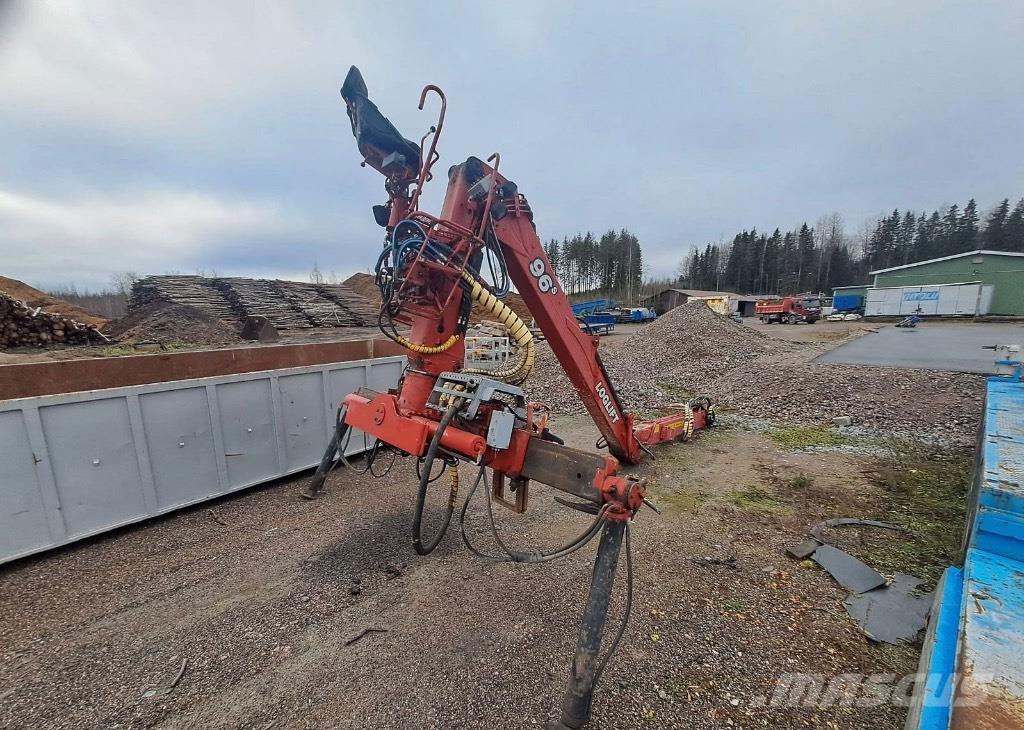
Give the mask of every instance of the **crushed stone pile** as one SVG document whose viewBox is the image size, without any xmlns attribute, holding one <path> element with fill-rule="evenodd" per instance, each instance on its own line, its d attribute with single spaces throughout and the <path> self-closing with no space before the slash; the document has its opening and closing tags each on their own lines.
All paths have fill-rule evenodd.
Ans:
<svg viewBox="0 0 1024 730">
<path fill-rule="evenodd" d="M 162 344 L 183 343 L 207 345 L 222 345 L 240 343 L 240 337 L 236 326 L 215 317 L 201 309 L 186 305 L 156 302 L 137 309 L 125 317 L 115 321 L 106 329 L 106 334 L 122 344 L 158 343 Z"/>
<path fill-rule="evenodd" d="M 800 348 L 802 344 L 773 339 L 728 318 L 715 314 L 703 301 L 693 301 L 669 311 L 625 340 L 600 350 L 602 360 L 627 410 L 645 411 L 703 393 L 692 391 L 682 383 L 698 385 L 715 380 L 727 369 L 754 358 L 773 353 L 784 353 Z M 547 343 L 538 343 L 537 365 L 527 384 L 527 391 L 531 398 L 542 401 L 558 412 L 584 412 L 579 398 Z"/>
<path fill-rule="evenodd" d="M 984 381 L 980 376 L 940 371 L 906 370 L 814 363 L 814 358 L 840 343 L 807 343 L 775 339 L 713 312 L 704 303 L 695 301 L 674 309 L 630 337 L 601 350 L 602 359 L 626 409 L 647 416 L 694 396 L 709 396 L 717 406 L 745 415 L 786 423 L 826 423 L 837 415 L 850 415 L 857 424 L 876 431 L 922 435 L 938 441 L 967 446 L 974 442 Z M 585 412 L 579 398 L 547 343 L 538 343 L 537 364 L 525 387 L 530 398 L 546 404 L 556 412 L 579 415 Z"/>
</svg>

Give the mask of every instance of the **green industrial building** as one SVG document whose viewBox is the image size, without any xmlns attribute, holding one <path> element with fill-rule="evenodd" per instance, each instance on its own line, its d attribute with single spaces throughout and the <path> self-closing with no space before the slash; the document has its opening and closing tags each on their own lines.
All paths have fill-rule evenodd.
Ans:
<svg viewBox="0 0 1024 730">
<path fill-rule="evenodd" d="M 834 288 L 834 296 L 856 295 L 869 299 L 881 296 L 881 288 L 890 291 L 901 288 L 930 287 L 955 284 L 982 284 L 988 309 L 985 314 L 1007 316 L 1024 316 L 1024 253 L 975 250 L 949 256 L 872 271 L 873 284 L 838 287 Z M 914 292 L 911 296 L 921 296 Z"/>
<path fill-rule="evenodd" d="M 993 286 L 991 303 L 988 314 L 997 315 L 1024 316 L 1024 253 L 1017 253 L 982 250 L 977 250 L 870 272 L 874 279 L 874 288 L 906 287 L 976 282 Z"/>
</svg>

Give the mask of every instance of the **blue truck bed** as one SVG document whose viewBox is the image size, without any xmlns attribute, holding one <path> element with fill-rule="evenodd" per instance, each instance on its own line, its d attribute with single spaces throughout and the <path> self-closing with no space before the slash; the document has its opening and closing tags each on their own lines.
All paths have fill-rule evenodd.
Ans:
<svg viewBox="0 0 1024 730">
<path fill-rule="evenodd" d="M 1019 376 L 988 378 L 984 419 L 970 501 L 963 568 L 952 567 L 946 570 L 937 592 L 919 671 L 927 677 L 915 693 L 906 726 L 910 730 L 941 730 L 965 728 L 1024 728 L 1024 385 Z"/>
</svg>

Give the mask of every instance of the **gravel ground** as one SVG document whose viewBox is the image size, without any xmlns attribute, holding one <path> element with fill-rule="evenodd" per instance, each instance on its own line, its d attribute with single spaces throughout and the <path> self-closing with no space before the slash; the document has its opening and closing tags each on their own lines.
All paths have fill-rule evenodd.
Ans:
<svg viewBox="0 0 1024 730">
<path fill-rule="evenodd" d="M 297 498 L 300 480 L 283 481 L 0 569 L 0 727 L 323 728 L 522 728 L 553 720 L 563 693 L 594 548 L 544 566 L 492 565 L 470 558 L 454 530 L 434 555 L 418 558 L 407 540 L 415 481 L 410 464 L 400 461 L 392 475 L 380 481 L 340 471 L 331 476 L 324 498 L 313 504 Z M 843 592 L 823 572 L 791 562 L 781 552 L 820 518 L 849 514 L 885 516 L 885 497 L 863 477 L 871 461 L 842 454 L 786 453 L 760 434 L 729 429 L 659 449 L 659 458 L 641 468 L 665 514 L 643 513 L 635 522 L 636 600 L 629 630 L 596 695 L 593 728 L 899 728 L 903 711 L 899 706 L 759 709 L 757 697 L 770 696 L 779 673 L 913 672 L 917 649 L 871 646 L 842 611 Z M 589 518 L 555 505 L 544 488 L 536 490 L 527 516 L 497 515 L 508 540 L 535 546 L 560 544 L 579 531 Z M 770 509 L 745 511 L 728 502 L 737 485 L 758 485 L 777 494 Z M 578 447 L 591 442 L 597 432 L 580 418 L 556 417 L 554 429 Z M 797 473 L 813 476 L 815 486 L 798 494 L 781 493 L 778 486 Z M 480 542 L 486 538 L 476 511 L 471 535 Z M 368 627 L 387 630 L 345 644 Z M 182 681 L 167 690 L 185 659 Z M 703 560 L 735 558 L 733 567 Z"/>
<path fill-rule="evenodd" d="M 715 314 L 699 301 L 674 309 L 627 339 L 612 343 L 601 355 L 627 409 L 645 413 L 697 395 L 709 395 L 718 406 L 747 415 L 792 423 L 828 423 L 833 416 L 848 415 L 860 426 L 882 433 L 911 432 L 964 447 L 973 443 L 978 422 L 976 408 L 984 389 L 983 376 L 929 370 L 909 370 L 813 363 L 815 357 L 843 341 L 803 342 L 779 339 Z M 549 348 L 542 342 L 538 348 L 538 364 L 526 387 L 532 397 L 548 404 L 556 412 L 581 413 L 583 407 Z M 871 336 L 862 329 L 850 332 L 850 336 Z"/>
<path fill-rule="evenodd" d="M 470 557 L 454 528 L 433 556 L 416 557 L 408 540 L 415 480 L 412 465 L 402 460 L 384 480 L 339 469 L 315 504 L 297 498 L 302 479 L 285 480 L 0 568 L 0 728 L 439 728 L 462 727 L 496 729 L 540 726 L 555 718 L 563 694 L 595 546 L 545 566 L 489 564 Z M 657 447 L 657 458 L 636 468 L 665 512 L 640 514 L 633 527 L 637 579 L 633 618 L 595 696 L 594 728 L 901 728 L 905 711 L 898 705 L 761 708 L 781 673 L 906 675 L 915 671 L 920 646 L 872 646 L 841 608 L 845 593 L 823 571 L 785 559 L 783 553 L 811 524 L 836 515 L 890 519 L 907 508 L 870 475 L 913 467 L 873 453 L 789 452 L 758 429 L 725 426 L 685 444 Z M 821 346 L 779 342 L 697 310 L 679 335 L 668 317 L 611 348 L 606 359 L 633 401 L 649 408 L 700 384 L 723 402 L 760 415 L 773 396 L 762 383 L 739 390 L 742 373 L 800 372 Z M 827 366 L 809 370 L 833 400 L 816 406 L 810 388 L 777 415 L 793 420 L 830 416 L 834 407 L 863 416 L 867 404 L 892 402 L 903 409 L 908 433 L 930 433 L 955 403 L 972 423 L 981 410 L 979 379 L 958 380 Z M 559 545 L 578 534 L 589 518 L 556 505 L 544 487 L 534 490 L 528 515 L 497 514 L 508 541 L 535 549 Z M 539 389 L 559 406 L 551 428 L 575 447 L 590 448 L 597 430 L 571 411 L 557 384 Z M 478 502 L 469 528 L 474 541 L 487 544 Z M 891 409 L 879 406 L 878 425 L 897 425 Z M 432 494 L 430 518 L 436 522 L 445 494 Z M 644 363 L 648 364 L 625 380 L 621 363 Z M 650 373 L 658 361 L 670 383 Z M 614 617 L 622 610 L 621 579 Z M 876 432 L 862 421 L 856 433 Z"/>
</svg>

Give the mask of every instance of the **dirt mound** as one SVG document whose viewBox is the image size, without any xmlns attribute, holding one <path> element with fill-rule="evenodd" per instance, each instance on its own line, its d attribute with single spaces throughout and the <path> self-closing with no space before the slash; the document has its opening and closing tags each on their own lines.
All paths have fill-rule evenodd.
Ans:
<svg viewBox="0 0 1024 730">
<path fill-rule="evenodd" d="M 18 280 L 0 276 L 0 291 L 15 299 L 22 301 L 31 308 L 40 308 L 45 312 L 57 314 L 84 324 L 101 327 L 108 321 L 103 318 L 90 313 L 73 304 L 51 296 Z"/>
<path fill-rule="evenodd" d="M 120 343 L 135 344 L 144 342 L 175 343 L 187 343 L 205 345 L 217 345 L 234 344 L 241 341 L 236 327 L 192 306 L 158 302 L 138 309 L 129 315 L 113 322 L 105 329 L 105 334 Z"/>
<path fill-rule="evenodd" d="M 369 300 L 379 311 L 381 298 L 379 290 L 375 282 L 375 278 L 373 274 L 360 272 L 352 275 L 341 284 L 348 287 Z"/>
</svg>

